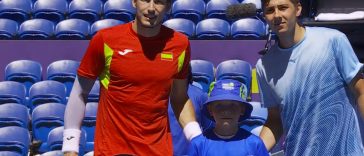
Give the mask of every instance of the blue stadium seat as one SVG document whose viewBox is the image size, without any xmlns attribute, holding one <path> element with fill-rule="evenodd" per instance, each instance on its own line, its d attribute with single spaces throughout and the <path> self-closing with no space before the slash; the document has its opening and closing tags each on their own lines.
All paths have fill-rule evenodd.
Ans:
<svg viewBox="0 0 364 156">
<path fill-rule="evenodd" d="M 132 5 L 132 1 L 130 0 L 109 0 L 105 2 L 104 7 L 104 18 L 108 18 L 120 20 L 126 22 L 124 23 L 134 20 L 136 11 L 134 7 Z"/>
<path fill-rule="evenodd" d="M 30 17 L 32 9 L 32 4 L 31 0 L 1 0 L 0 3 L 0 18 L 4 18 L 11 19 L 18 22 L 19 23 L 21 23 L 26 20 L 30 19 Z"/>
<path fill-rule="evenodd" d="M 7 151 L 16 152 L 22 155 L 23 156 L 27 156 L 30 142 L 30 135 L 28 130 L 24 128 L 16 126 L 8 126 L 10 127 L 6 127 L 0 128 L 0 151 Z"/>
<path fill-rule="evenodd" d="M 19 27 L 17 22 L 13 20 L 7 19 L 0 19 L 0 39 L 7 39 L 5 40 L 14 39 L 16 37 L 18 30 Z"/>
<path fill-rule="evenodd" d="M 61 103 L 65 105 L 66 103 L 66 87 L 61 83 L 56 81 L 48 80 L 44 80 L 46 81 L 41 81 L 36 83 L 30 88 L 29 99 L 29 104 L 32 111 L 34 108 L 46 103 L 56 102 L 57 103 Z"/>
<path fill-rule="evenodd" d="M 255 5 L 259 12 L 260 10 L 261 12 L 262 6 L 261 0 L 242 0 L 241 2 L 242 4 L 247 3 L 251 3 L 255 4 Z"/>
<path fill-rule="evenodd" d="M 262 128 L 266 121 L 267 120 L 268 112 L 267 108 L 265 108 L 261 107 L 261 103 L 259 102 L 250 102 L 250 103 L 253 107 L 252 114 L 251 112 L 251 117 L 245 120 L 240 123 L 241 127 L 249 131 L 258 136 L 259 136 L 260 132 L 261 132 Z"/>
<path fill-rule="evenodd" d="M 0 156 L 22 156 L 20 153 L 12 151 L 0 151 Z"/>
<path fill-rule="evenodd" d="M 261 39 L 266 36 L 267 33 L 265 24 L 260 20 L 259 19 L 251 18 L 244 18 L 246 19 L 241 19 L 234 22 L 231 26 L 231 37 L 234 39 Z"/>
<path fill-rule="evenodd" d="M 29 116 L 30 118 L 28 109 L 26 106 L 15 103 L 6 103 L 8 104 L 4 104 L 0 105 L 0 127 L 13 126 L 17 126 L 22 127 L 27 129 L 28 128 L 29 118 Z"/>
<path fill-rule="evenodd" d="M 172 14 L 171 14 L 173 18 L 183 18 L 188 19 L 194 22 L 195 23 L 197 23 L 202 20 L 205 14 L 205 2 L 202 0 L 177 0 L 179 1 L 175 1 L 172 6 Z"/>
<path fill-rule="evenodd" d="M 30 40 L 37 39 L 48 39 L 53 36 L 54 30 L 54 23 L 51 21 L 44 19 L 32 19 L 26 21 L 21 24 L 19 29 L 18 34 L 20 39 Z"/>
<path fill-rule="evenodd" d="M 191 63 L 192 75 L 192 85 L 193 85 L 200 88 L 201 89 L 205 92 L 207 93 L 209 90 L 210 83 L 215 80 L 214 75 L 214 67 L 213 63 L 210 62 L 205 60 L 191 60 L 190 65 Z"/>
<path fill-rule="evenodd" d="M 194 23 L 190 20 L 181 18 L 172 18 L 174 19 L 169 19 L 162 24 L 170 28 L 182 33 L 191 38 L 194 37 L 195 33 L 195 27 L 196 27 Z"/>
<path fill-rule="evenodd" d="M 101 1 L 99 0 L 72 0 L 69 5 L 69 17 L 72 18 L 82 19 L 89 22 L 90 23 L 92 23 L 100 19 L 102 11 L 102 7 L 103 5 Z"/>
<path fill-rule="evenodd" d="M 4 81 L 0 82 L 0 104 L 11 103 L 19 103 L 17 104 L 27 105 L 25 100 L 26 90 L 25 86 L 21 83 L 12 81 Z"/>
<path fill-rule="evenodd" d="M 19 60 L 11 62 L 5 67 L 5 80 L 8 81 L 14 81 L 19 82 L 24 84 L 26 88 L 26 97 L 29 97 L 29 90 L 31 86 L 31 85 L 42 80 L 42 66 L 39 62 L 30 60 Z"/>
<path fill-rule="evenodd" d="M 88 98 L 87 102 L 99 102 L 100 85 L 100 83 L 97 79 L 97 82 L 96 80 L 88 96 Z"/>
<path fill-rule="evenodd" d="M 206 12 L 207 18 L 217 18 L 222 19 L 228 21 L 227 16 L 226 18 L 226 13 L 225 13 L 228 6 L 233 4 L 237 4 L 240 3 L 236 0 L 210 0 L 206 5 Z"/>
<path fill-rule="evenodd" d="M 54 129 L 50 131 L 47 140 L 47 144 L 50 151 L 60 150 L 62 149 L 63 139 L 63 135 L 64 127 L 62 126 L 60 127 L 54 128 Z M 83 155 L 85 153 L 84 149 L 86 141 L 86 133 L 82 128 L 81 133 L 79 152 L 79 155 Z"/>
<path fill-rule="evenodd" d="M 227 79 L 233 79 L 245 84 L 246 85 L 248 94 L 250 93 L 250 89 L 252 78 L 252 69 L 251 65 L 247 62 L 242 60 L 229 60 L 221 62 L 217 67 L 216 72 L 216 80 Z"/>
<path fill-rule="evenodd" d="M 85 152 L 93 151 L 94 147 L 94 134 L 96 123 L 96 119 L 98 104 L 97 102 L 90 102 L 86 104 L 85 116 L 83 120 L 82 129 L 84 129 L 87 133 L 86 143 Z"/>
<path fill-rule="evenodd" d="M 47 144 L 47 140 L 49 132 L 53 129 L 60 126 L 63 126 L 64 122 L 64 117 L 65 107 L 67 107 L 63 104 L 57 103 L 48 103 L 40 105 L 33 110 L 32 115 L 32 131 L 34 140 L 42 142 L 38 152 L 43 153 L 50 150 L 49 149 Z"/>
<path fill-rule="evenodd" d="M 196 27 L 196 38 L 201 39 L 227 39 L 230 35 L 230 24 L 226 21 L 221 19 L 213 18 L 209 18 L 211 19 L 206 19 L 199 22 Z"/>
<path fill-rule="evenodd" d="M 46 152 L 42 154 L 40 155 L 42 156 L 64 156 L 63 152 L 60 150 L 56 150 L 52 151 Z"/>
<path fill-rule="evenodd" d="M 58 60 L 49 64 L 47 68 L 47 72 L 46 76 L 47 80 L 52 80 L 57 81 L 63 83 L 66 87 L 66 96 L 68 97 L 72 89 L 73 85 L 75 79 L 77 74 L 77 70 L 80 64 L 80 62 L 71 60 Z"/>
<path fill-rule="evenodd" d="M 102 29 L 110 27 L 121 24 L 123 24 L 125 23 L 119 20 L 111 19 L 102 19 L 104 20 L 99 20 L 95 22 L 91 25 L 91 33 L 90 33 L 92 36 L 96 34 L 96 32 Z"/>
<path fill-rule="evenodd" d="M 91 152 L 86 153 L 84 156 L 94 156 L 94 151 L 89 151 Z"/>
<path fill-rule="evenodd" d="M 53 23 L 57 23 L 60 21 L 65 19 L 68 11 L 68 2 L 65 0 L 38 0 L 36 1 L 35 1 L 33 9 L 33 17 L 36 18 L 40 18 L 49 20 L 55 22 Z"/>
<path fill-rule="evenodd" d="M 90 30 L 90 24 L 86 21 L 79 19 L 68 19 L 60 22 L 56 25 L 55 31 L 55 35 L 57 39 L 72 40 L 76 40 L 85 39 L 88 37 Z"/>
</svg>

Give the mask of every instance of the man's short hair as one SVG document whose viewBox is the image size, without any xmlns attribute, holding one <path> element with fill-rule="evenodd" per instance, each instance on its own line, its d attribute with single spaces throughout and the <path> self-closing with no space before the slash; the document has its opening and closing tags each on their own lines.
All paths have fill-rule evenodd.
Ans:
<svg viewBox="0 0 364 156">
<path fill-rule="evenodd" d="M 262 0 L 262 3 L 263 7 L 267 5 L 266 4 L 270 2 L 270 0 Z M 301 0 L 289 0 L 294 4 L 298 4 L 300 1 Z"/>
</svg>

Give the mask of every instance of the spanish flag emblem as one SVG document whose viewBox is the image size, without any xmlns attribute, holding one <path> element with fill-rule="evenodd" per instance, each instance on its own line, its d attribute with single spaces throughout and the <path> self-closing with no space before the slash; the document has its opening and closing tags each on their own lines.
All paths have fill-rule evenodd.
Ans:
<svg viewBox="0 0 364 156">
<path fill-rule="evenodd" d="M 173 61 L 173 53 L 171 52 L 162 52 L 161 55 L 161 60 L 172 61 Z"/>
</svg>

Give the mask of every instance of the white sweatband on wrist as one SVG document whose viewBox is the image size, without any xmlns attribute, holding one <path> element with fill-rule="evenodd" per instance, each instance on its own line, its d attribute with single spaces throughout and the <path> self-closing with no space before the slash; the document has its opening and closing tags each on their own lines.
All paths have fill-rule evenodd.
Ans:
<svg viewBox="0 0 364 156">
<path fill-rule="evenodd" d="M 186 137 L 190 142 L 192 139 L 193 138 L 201 134 L 202 134 L 201 128 L 200 127 L 198 123 L 199 122 L 193 121 L 188 123 L 187 123 L 185 127 L 184 126 L 183 131 Z"/>
<path fill-rule="evenodd" d="M 78 129 L 65 129 L 63 133 L 63 141 L 62 152 L 79 152 L 79 146 L 81 131 Z"/>
</svg>

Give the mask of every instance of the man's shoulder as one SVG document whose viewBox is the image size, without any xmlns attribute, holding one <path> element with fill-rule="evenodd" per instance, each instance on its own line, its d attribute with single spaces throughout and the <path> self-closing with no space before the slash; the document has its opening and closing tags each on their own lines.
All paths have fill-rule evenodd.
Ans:
<svg viewBox="0 0 364 156">
<path fill-rule="evenodd" d="M 113 26 L 99 30 L 97 33 L 101 34 L 103 36 L 110 36 L 115 35 L 120 36 L 120 33 L 122 33 L 126 31 L 127 29 L 128 31 L 128 24 L 130 23 L 124 23 L 126 24 L 121 24 Z"/>
<path fill-rule="evenodd" d="M 331 38 L 342 37 L 346 35 L 338 30 L 330 28 L 322 27 L 306 27 L 307 31 L 312 35 L 319 37 L 321 39 L 323 39 L 323 36 L 325 36 L 325 38 Z"/>
</svg>

